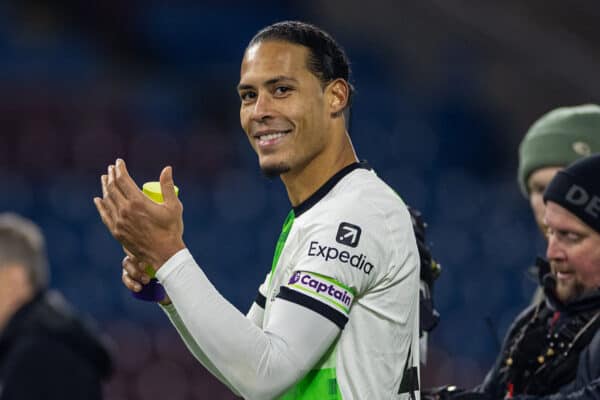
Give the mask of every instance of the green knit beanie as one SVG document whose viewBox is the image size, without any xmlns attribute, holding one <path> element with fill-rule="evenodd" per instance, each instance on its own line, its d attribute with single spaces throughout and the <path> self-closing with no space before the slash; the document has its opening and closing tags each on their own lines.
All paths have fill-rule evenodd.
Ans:
<svg viewBox="0 0 600 400">
<path fill-rule="evenodd" d="M 522 193 L 528 198 L 527 180 L 532 173 L 541 168 L 548 167 L 564 167 L 576 160 L 590 154 L 600 152 L 600 106 L 592 104 L 570 107 L 561 107 L 546 113 L 532 125 L 526 134 L 519 147 L 519 157 L 518 180 Z"/>
</svg>

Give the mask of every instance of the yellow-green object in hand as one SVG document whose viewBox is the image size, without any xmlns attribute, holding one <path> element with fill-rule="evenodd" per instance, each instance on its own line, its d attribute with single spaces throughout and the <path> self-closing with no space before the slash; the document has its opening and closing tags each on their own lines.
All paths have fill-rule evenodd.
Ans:
<svg viewBox="0 0 600 400">
<path fill-rule="evenodd" d="M 145 182 L 142 187 L 142 191 L 146 196 L 152 200 L 157 203 L 163 203 L 164 199 L 163 198 L 160 182 L 157 181 Z M 156 272 L 152 266 L 146 266 L 145 272 L 151 277 L 149 278 L 154 278 Z M 174 186 L 175 190 L 175 194 L 178 196 L 179 192 L 179 188 L 176 186 Z"/>
<path fill-rule="evenodd" d="M 160 182 L 156 181 L 148 182 L 143 184 L 142 189 L 143 193 L 148 197 L 157 203 L 161 203 L 164 201 L 161 189 Z M 174 186 L 177 197 L 179 193 L 179 188 L 176 186 Z"/>
</svg>

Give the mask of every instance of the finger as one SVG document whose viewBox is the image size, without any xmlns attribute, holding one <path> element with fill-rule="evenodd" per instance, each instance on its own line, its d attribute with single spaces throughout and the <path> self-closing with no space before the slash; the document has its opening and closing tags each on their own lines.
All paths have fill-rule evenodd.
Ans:
<svg viewBox="0 0 600 400">
<path fill-rule="evenodd" d="M 122 277 L 122 281 L 125 286 L 130 290 L 136 292 L 138 292 L 142 290 L 142 285 L 139 283 L 135 281 L 130 278 L 128 272 L 124 269 L 123 268 Z"/>
<path fill-rule="evenodd" d="M 146 273 L 149 277 L 154 277 L 149 272 L 149 268 L 148 268 L 146 263 L 142 262 L 136 255 L 125 246 L 123 245 L 122 247 L 127 256 L 128 262 L 129 262 L 133 263 L 136 267 L 138 271 L 142 272 L 142 271 Z M 153 270 L 151 269 L 150 269 L 151 272 Z"/>
<path fill-rule="evenodd" d="M 113 196 L 109 194 L 108 183 L 109 175 L 102 175 L 101 180 L 103 196 L 102 203 L 107 214 L 114 223 L 115 216 L 118 215 L 118 209 L 117 205 L 114 201 Z"/>
<path fill-rule="evenodd" d="M 129 259 L 134 262 L 139 262 L 136 257 L 127 247 L 123 246 L 123 250 Z"/>
<path fill-rule="evenodd" d="M 127 257 L 125 257 L 122 262 L 122 266 L 131 280 L 138 282 L 136 283 L 146 284 L 150 281 L 150 277 L 143 271 L 143 269 L 139 263 L 133 261 Z"/>
<path fill-rule="evenodd" d="M 101 176 L 101 180 L 103 196 L 104 203 L 114 217 L 117 207 L 112 197 L 108 188 L 109 180 L 109 176 L 110 175 L 106 174 Z"/>
<path fill-rule="evenodd" d="M 109 165 L 108 170 L 107 181 L 106 185 L 107 189 L 107 195 L 113 202 L 117 206 L 124 203 L 126 199 L 120 188 L 117 183 L 116 174 L 115 170 L 116 170 L 114 165 Z"/>
<path fill-rule="evenodd" d="M 131 199 L 136 197 L 134 196 L 139 196 L 141 192 L 129 174 L 124 160 L 120 159 L 116 159 L 115 168 L 115 177 L 116 183 L 123 194 L 126 198 Z"/>
<path fill-rule="evenodd" d="M 110 212 L 107 208 L 103 200 L 96 196 L 93 200 L 96 207 L 100 215 L 102 221 L 112 233 L 113 228 L 114 224 L 111 213 Z"/>
<path fill-rule="evenodd" d="M 174 184 L 173 178 L 172 167 L 167 165 L 162 171 L 159 179 L 164 203 L 172 203 L 177 201 L 177 197 Z"/>
<path fill-rule="evenodd" d="M 108 175 L 104 174 L 102 175 L 101 176 L 101 183 L 103 198 L 106 198 L 108 194 L 107 187 Z"/>
</svg>

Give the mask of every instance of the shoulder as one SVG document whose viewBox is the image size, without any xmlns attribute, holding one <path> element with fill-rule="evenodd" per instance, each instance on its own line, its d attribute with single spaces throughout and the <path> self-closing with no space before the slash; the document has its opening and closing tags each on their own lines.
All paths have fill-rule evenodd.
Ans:
<svg viewBox="0 0 600 400">
<path fill-rule="evenodd" d="M 398 194 L 385 183 L 372 170 L 360 169 L 351 173 L 342 180 L 309 212 L 306 219 L 315 224 L 327 224 L 338 225 L 343 221 L 351 224 L 363 226 L 375 232 L 382 231 L 386 234 L 385 230 L 402 226 L 407 229 L 411 227 L 410 216 L 406 206 Z"/>
<path fill-rule="evenodd" d="M 4 393 L 8 398 L 23 399 L 60 399 L 64 400 L 85 398 L 89 400 L 100 399 L 102 394 L 101 379 L 96 370 L 87 362 L 58 340 L 40 335 L 27 335 L 20 338 L 15 344 L 3 366 Z"/>
<path fill-rule="evenodd" d="M 86 318 L 75 313 L 59 294 L 48 293 L 30 309 L 26 319 L 19 326 L 12 336 L 11 343 L 10 358 L 16 367 L 21 366 L 38 369 L 51 368 L 45 374 L 60 375 L 69 371 L 77 377 L 90 371 L 100 376 L 108 376 L 112 368 L 111 358 L 103 341 L 93 331 Z M 52 365 L 60 365 L 65 367 L 53 368 Z M 31 362 L 35 362 L 34 366 L 27 365 Z"/>
<path fill-rule="evenodd" d="M 538 304 L 531 304 L 520 312 L 511 323 L 505 336 L 505 342 L 511 339 L 519 329 L 520 329 L 529 321 L 530 321 L 536 311 Z M 542 306 L 542 310 L 546 307 Z"/>
<path fill-rule="evenodd" d="M 585 371 L 578 371 L 579 375 L 583 374 L 591 377 L 596 378 L 600 377 L 600 330 L 595 332 L 595 333 L 591 341 L 588 345 L 584 350 L 580 358 L 579 368 Z"/>
<path fill-rule="evenodd" d="M 29 333 L 20 338 L 15 342 L 8 358 L 15 369 L 16 368 L 39 369 L 54 365 L 55 366 L 70 363 L 81 366 L 86 363 L 68 346 L 50 334 L 45 335 L 43 331 L 36 333 Z"/>
<path fill-rule="evenodd" d="M 316 273 L 335 279 L 347 286 L 355 288 L 361 293 L 386 278 L 391 270 L 398 274 L 404 274 L 414 270 L 418 267 L 417 249 L 409 213 L 399 196 L 377 177 L 373 172 L 366 170 L 356 170 L 344 178 L 325 196 L 311 208 L 302 214 L 295 220 L 292 234 L 294 238 L 295 270 Z"/>
</svg>

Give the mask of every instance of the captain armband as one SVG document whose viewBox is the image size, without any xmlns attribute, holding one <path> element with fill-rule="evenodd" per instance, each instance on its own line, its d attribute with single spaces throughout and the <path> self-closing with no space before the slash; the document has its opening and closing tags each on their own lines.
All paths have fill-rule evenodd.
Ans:
<svg viewBox="0 0 600 400">
<path fill-rule="evenodd" d="M 280 292 L 277 297 L 297 304 L 312 310 L 333 322 L 341 329 L 343 329 L 348 320 L 350 309 L 354 300 L 355 294 L 355 290 L 347 287 L 334 279 L 315 273 L 301 271 L 297 271 L 292 276 L 287 285 L 281 287 Z"/>
</svg>

